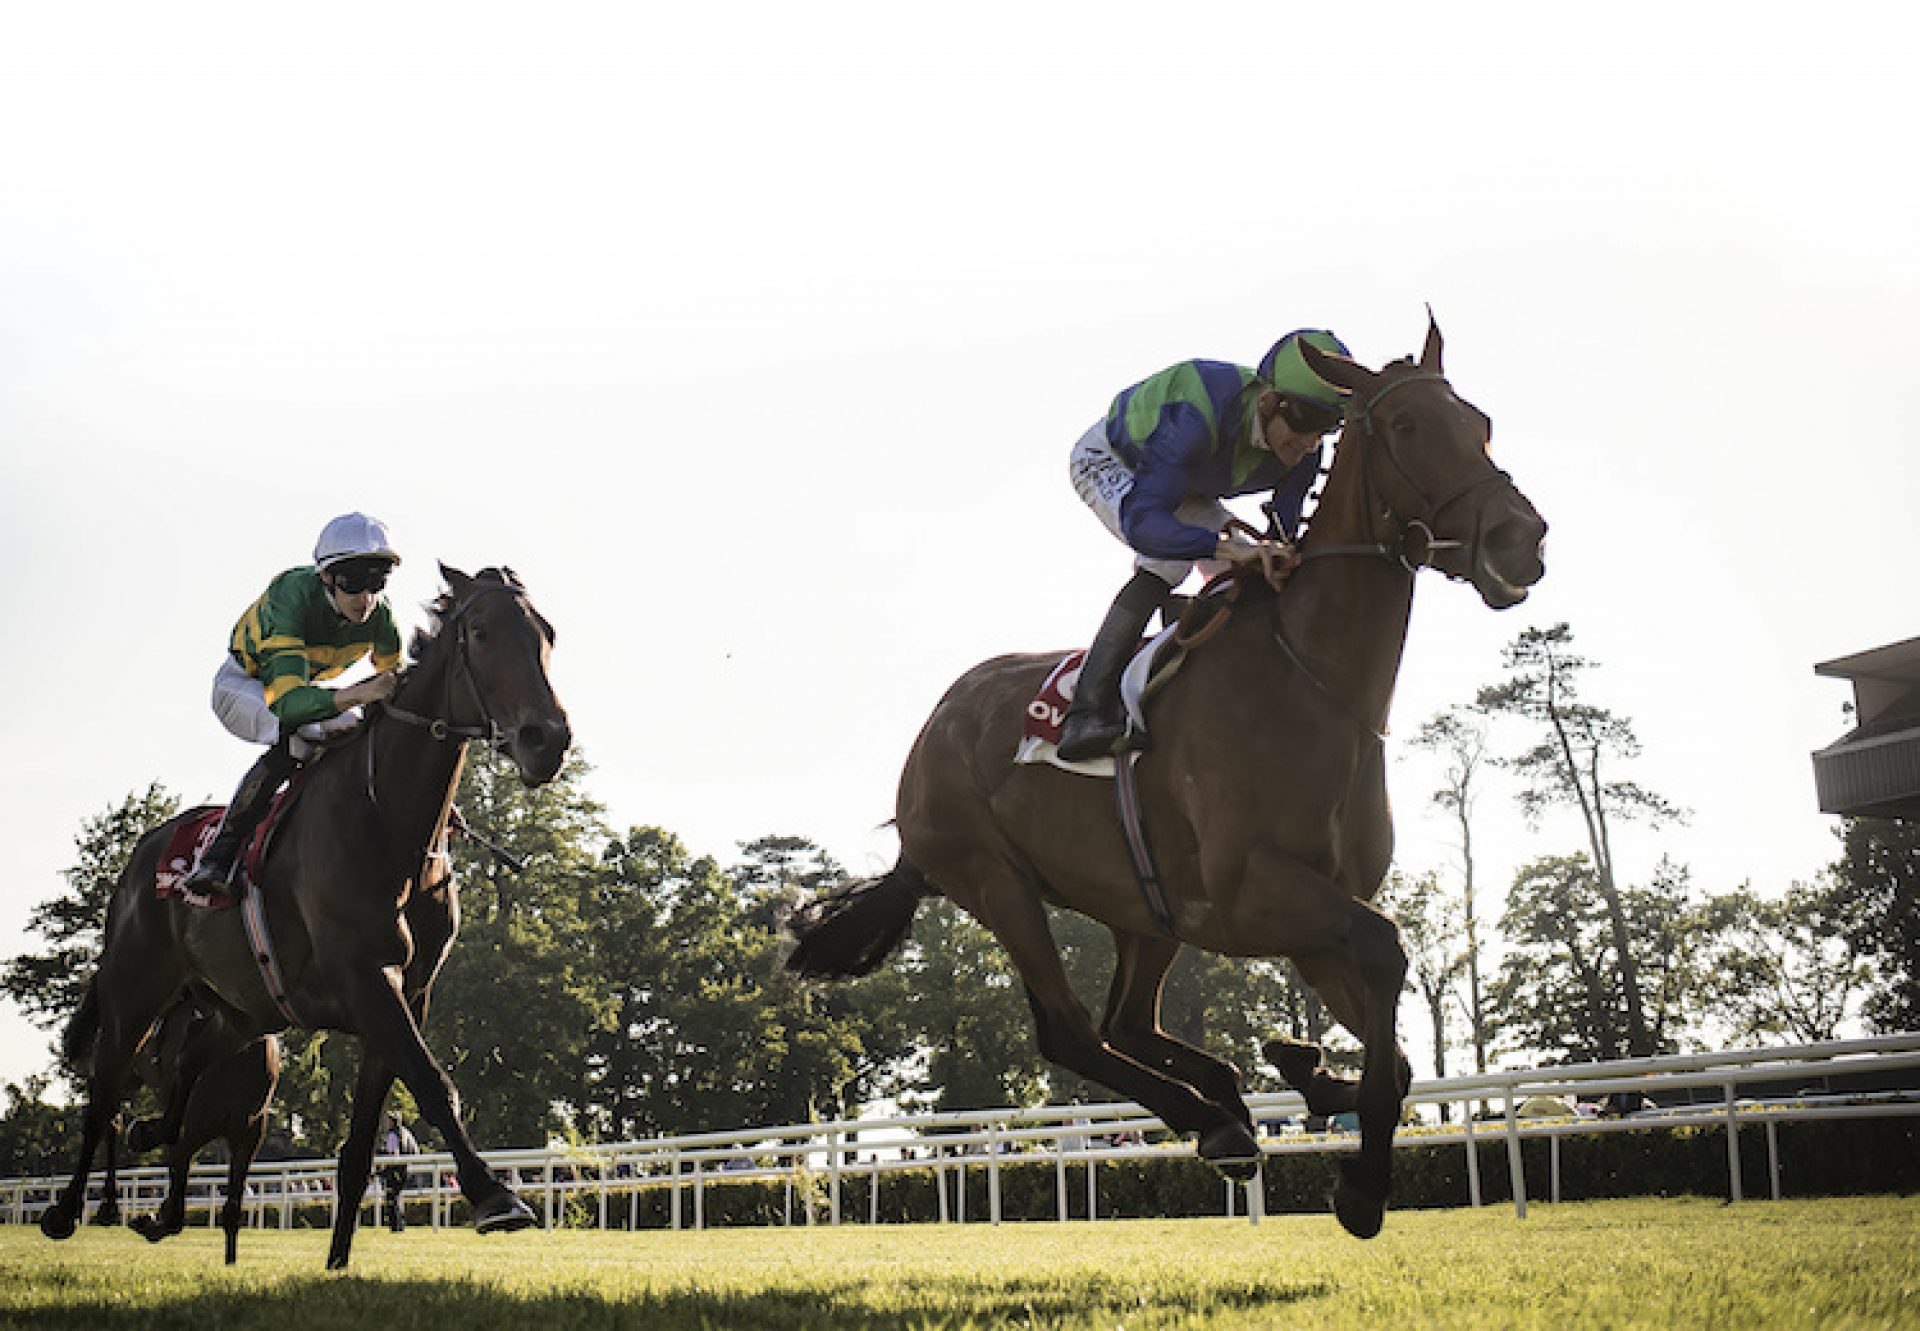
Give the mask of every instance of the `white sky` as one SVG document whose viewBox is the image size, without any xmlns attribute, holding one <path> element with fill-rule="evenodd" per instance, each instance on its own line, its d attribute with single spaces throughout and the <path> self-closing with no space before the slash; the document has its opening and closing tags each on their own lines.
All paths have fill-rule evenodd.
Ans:
<svg viewBox="0 0 1920 1331">
<path fill-rule="evenodd" d="M 950 679 L 982 656 L 1087 638 L 1128 565 L 1065 483 L 1066 450 L 1120 387 L 1189 355 L 1253 361 L 1288 327 L 1330 325 L 1370 364 L 1416 351 L 1433 303 L 1456 387 L 1496 418 L 1495 452 L 1551 522 L 1548 579 L 1505 616 L 1439 579 L 1421 587 L 1395 719 L 1400 734 L 1499 675 L 1499 648 L 1524 626 L 1568 619 L 1599 670 L 1587 694 L 1635 721 L 1647 752 L 1632 774 L 1695 813 L 1688 828 L 1626 836 L 1622 864 L 1641 882 L 1663 850 L 1693 867 L 1697 887 L 1779 889 L 1832 859 L 1831 821 L 1816 813 L 1808 754 L 1840 734 L 1845 686 L 1813 677 L 1812 663 L 1920 633 L 1911 587 L 1920 395 L 1911 369 L 1920 299 L 1920 46 L 1896 5 L 1680 7 L 1181 5 L 751 5 L 12 6 L 0 20 L 0 586 L 11 757 L 0 765 L 0 939 L 17 949 L 30 905 L 56 891 L 81 821 L 155 778 L 190 799 L 224 798 L 251 756 L 210 714 L 206 689 L 232 619 L 337 511 L 361 507 L 390 521 L 408 557 L 393 598 L 407 623 L 436 588 L 433 563 L 514 565 L 560 631 L 556 679 L 615 825 L 661 824 L 718 858 L 769 831 L 810 835 L 859 872 L 890 861 L 892 789 L 909 741 Z M 1525 858 L 1578 847 L 1571 826 L 1527 833 L 1494 790 L 1483 805 L 1483 881 L 1499 889 Z M 1404 867 L 1444 865 L 1447 829 L 1423 811 L 1432 773 L 1411 757 L 1394 765 Z M 0 1013 L 0 1078 L 45 1066 L 46 1037 Z"/>
</svg>

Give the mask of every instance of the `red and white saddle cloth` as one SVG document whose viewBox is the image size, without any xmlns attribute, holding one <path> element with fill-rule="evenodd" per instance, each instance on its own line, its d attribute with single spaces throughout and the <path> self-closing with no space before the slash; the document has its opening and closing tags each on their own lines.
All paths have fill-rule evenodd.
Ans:
<svg viewBox="0 0 1920 1331">
<path fill-rule="evenodd" d="M 1062 769 L 1086 775 L 1110 778 L 1114 776 L 1114 760 L 1107 756 L 1080 762 L 1065 761 L 1058 756 L 1057 745 L 1066 713 L 1075 694 L 1086 651 L 1070 652 L 1048 675 L 1037 695 L 1027 704 L 1021 740 L 1014 755 L 1017 763 L 1048 763 Z M 1135 728 L 1144 732 L 1146 728 L 1142 699 L 1160 647 L 1174 632 L 1170 629 L 1144 643 L 1122 674 L 1121 698 Z"/>
<path fill-rule="evenodd" d="M 159 860 L 155 877 L 155 893 L 162 899 L 177 899 L 194 908 L 223 909 L 239 905 L 239 898 L 231 893 L 203 893 L 187 890 L 183 883 L 212 843 L 225 812 L 225 806 L 207 806 L 194 810 L 191 816 L 175 827 Z M 249 842 L 241 861 L 241 882 L 258 882 L 262 868 L 266 847 L 301 786 L 307 767 L 300 767 L 278 795 Z"/>
</svg>

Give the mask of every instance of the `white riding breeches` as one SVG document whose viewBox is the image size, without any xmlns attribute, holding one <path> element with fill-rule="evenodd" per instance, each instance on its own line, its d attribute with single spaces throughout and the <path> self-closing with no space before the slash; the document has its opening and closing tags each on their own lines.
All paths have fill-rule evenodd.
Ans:
<svg viewBox="0 0 1920 1331">
<path fill-rule="evenodd" d="M 212 699 L 213 710 L 230 733 L 247 742 L 262 745 L 273 745 L 281 735 L 281 724 L 266 702 L 263 683 L 246 673 L 230 656 L 224 658 L 213 680 Z M 299 738 L 316 742 L 359 725 L 363 718 L 357 706 L 330 718 L 302 725 L 296 733 Z"/>
<path fill-rule="evenodd" d="M 1076 443 L 1070 455 L 1069 473 L 1075 491 L 1115 537 L 1125 543 L 1120 507 L 1134 485 L 1134 472 L 1112 450 L 1106 436 L 1106 418 L 1099 419 Z M 1216 499 L 1208 497 L 1187 498 L 1174 512 L 1180 522 L 1217 531 L 1223 530 L 1233 515 Z M 1135 567 L 1153 574 L 1177 588 L 1196 566 L 1195 561 L 1157 558 L 1136 552 Z M 1218 568 L 1216 561 L 1200 561 L 1202 568 Z"/>
</svg>

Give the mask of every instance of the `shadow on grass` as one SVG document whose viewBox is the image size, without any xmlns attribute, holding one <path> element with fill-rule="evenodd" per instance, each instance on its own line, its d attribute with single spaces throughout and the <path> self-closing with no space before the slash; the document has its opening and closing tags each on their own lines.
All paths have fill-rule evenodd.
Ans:
<svg viewBox="0 0 1920 1331">
<path fill-rule="evenodd" d="M 694 1288 L 636 1291 L 620 1298 L 582 1290 L 528 1296 L 472 1282 L 326 1277 L 279 1282 L 271 1291 L 225 1291 L 125 1303 L 90 1300 L 0 1314 L 5 1325 L 85 1331 L 227 1331 L 352 1328 L 356 1331 L 399 1331 L 404 1328 L 451 1328 L 455 1331 L 586 1331 L 597 1328 L 644 1328 L 648 1331 L 707 1331 L 711 1328 L 831 1328 L 835 1331 L 879 1331 L 883 1328 L 1104 1325 L 1183 1325 L 1210 1312 L 1269 1312 L 1275 1322 L 1290 1305 L 1332 1294 L 1327 1282 L 1265 1283 L 1197 1292 L 1145 1292 L 1116 1280 L 1108 1290 L 1063 1287 L 1030 1280 L 998 1282 L 985 1278 L 917 1283 L 906 1289 L 859 1281 L 820 1287 L 723 1291 Z"/>
</svg>

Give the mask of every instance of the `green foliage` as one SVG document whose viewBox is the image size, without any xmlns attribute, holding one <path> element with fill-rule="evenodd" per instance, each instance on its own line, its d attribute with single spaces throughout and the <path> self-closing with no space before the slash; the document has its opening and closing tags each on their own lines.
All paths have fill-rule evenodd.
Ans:
<svg viewBox="0 0 1920 1331">
<path fill-rule="evenodd" d="M 1443 892 L 1434 873 L 1411 876 L 1393 870 L 1374 904 L 1396 922 L 1409 965 L 1409 979 L 1424 1004 L 1432 1030 L 1435 1057 L 1434 1076 L 1443 1078 L 1448 1074 L 1445 1055 L 1456 988 L 1470 968 L 1464 925 L 1458 904 Z"/>
<path fill-rule="evenodd" d="M 43 1076 L 29 1076 L 23 1084 L 8 1084 L 5 1088 L 6 1107 L 0 1118 L 0 1177 L 48 1177 L 70 1170 L 79 1145 L 77 1116 L 45 1100 L 51 1078 Z"/>
<path fill-rule="evenodd" d="M 1855 953 L 1867 962 L 1865 1014 L 1872 1028 L 1885 1032 L 1920 1029 L 1920 822 L 1864 819 L 1846 819 L 1841 829 L 1842 853 L 1829 872 L 1830 892 L 1822 903 L 1824 916 L 1842 928 Z"/>
<path fill-rule="evenodd" d="M 157 782 L 144 791 L 133 793 L 101 814 L 84 821 L 75 841 L 76 861 L 61 873 L 67 890 L 36 905 L 28 917 L 27 930 L 45 940 L 46 948 L 36 952 L 23 952 L 9 959 L 0 973 L 0 987 L 38 1026 L 53 1027 L 64 1023 L 75 1008 L 92 977 L 102 945 L 107 908 L 117 882 L 142 835 L 180 811 L 180 800 Z"/>
<path fill-rule="evenodd" d="M 1533 740 L 1501 763 L 1521 777 L 1520 806 L 1536 822 L 1543 811 L 1556 806 L 1577 810 L 1585 830 L 1594 886 L 1605 906 L 1612 947 L 1607 963 L 1618 973 L 1612 984 L 1619 992 L 1625 1028 L 1624 1053 L 1641 1057 L 1658 1052 L 1659 1041 L 1645 1012 L 1640 966 L 1644 955 L 1635 947 L 1613 855 L 1610 826 L 1623 819 L 1640 819 L 1656 825 L 1684 818 L 1680 810 L 1648 789 L 1610 775 L 1615 763 L 1638 756 L 1640 746 L 1628 719 L 1578 700 L 1578 679 L 1594 664 L 1574 651 L 1571 628 L 1563 622 L 1548 629 L 1528 628 L 1510 642 L 1503 656 L 1509 679 L 1481 690 L 1475 706 L 1489 713 L 1518 718 L 1534 727 Z"/>
<path fill-rule="evenodd" d="M 452 847 L 461 890 L 461 931 L 435 985 L 424 1033 L 460 1091 L 471 1135 L 491 1147 L 539 1147 L 568 1125 L 564 1107 L 580 1097 L 589 1035 L 608 1011 L 602 979 L 592 964 L 598 921 L 591 908 L 604 832 L 601 806 L 583 791 L 589 766 L 577 753 L 554 781 L 534 789 L 525 788 L 508 762 L 476 746 L 463 775 L 457 802 L 476 837 L 454 839 Z M 500 847 L 520 864 L 502 861 L 485 843 Z"/>
</svg>

